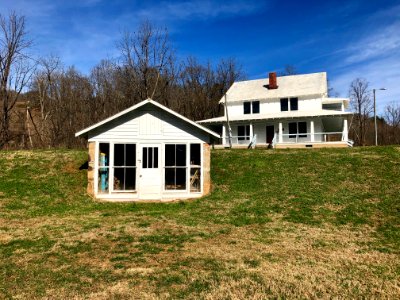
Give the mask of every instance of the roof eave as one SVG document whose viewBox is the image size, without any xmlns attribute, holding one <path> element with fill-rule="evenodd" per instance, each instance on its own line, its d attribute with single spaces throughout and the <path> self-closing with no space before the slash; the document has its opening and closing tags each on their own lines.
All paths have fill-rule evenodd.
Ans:
<svg viewBox="0 0 400 300">
<path fill-rule="evenodd" d="M 151 99 L 146 99 L 141 102 L 122 111 L 110 117 L 95 124 L 80 131 L 75 133 L 75 137 L 78 137 L 84 135 L 86 136 L 91 131 L 99 127 L 120 117 L 123 115 L 135 110 L 149 103 L 161 109 L 190 124 L 200 129 L 217 138 L 220 138 L 220 135 L 209 129 L 181 115 L 166 107 Z"/>
</svg>

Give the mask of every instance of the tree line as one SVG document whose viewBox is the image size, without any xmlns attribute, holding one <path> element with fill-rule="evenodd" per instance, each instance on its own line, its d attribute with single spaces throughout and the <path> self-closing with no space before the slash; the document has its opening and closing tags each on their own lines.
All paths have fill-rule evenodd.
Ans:
<svg viewBox="0 0 400 300">
<path fill-rule="evenodd" d="M 201 63 L 194 57 L 178 59 L 169 39 L 167 30 L 155 27 L 149 22 L 143 22 L 135 32 L 125 31 L 121 36 L 116 46 L 119 52 L 118 58 L 101 60 L 86 76 L 72 66 L 65 66 L 58 56 L 34 57 L 29 53 L 32 43 L 27 33 L 25 17 L 12 12 L 6 16 L 0 15 L 0 148 L 83 147 L 86 141 L 74 138 L 74 133 L 137 103 L 145 99 L 150 98 L 193 120 L 197 120 L 215 117 L 224 113 L 218 102 L 234 81 L 246 79 L 241 67 L 233 58 L 223 59 L 216 63 Z M 350 123 L 350 134 L 358 145 L 372 144 L 371 133 L 371 94 L 367 80 L 357 79 L 350 84 L 351 106 L 355 114 Z M 400 107 L 394 103 L 385 108 L 385 115 L 379 118 L 380 143 L 399 143 Z M 282 75 L 292 75 L 298 73 L 293 66 L 287 66 Z"/>
<path fill-rule="evenodd" d="M 11 13 L 8 17 L 0 16 L 0 101 L 1 107 L 0 148 L 71 147 L 84 146 L 85 142 L 74 137 L 74 133 L 92 124 L 110 116 L 145 99 L 150 98 L 193 120 L 197 120 L 219 116 L 223 112 L 218 102 L 233 82 L 244 78 L 244 74 L 239 64 L 232 58 L 223 59 L 214 64 L 210 62 L 201 63 L 194 56 L 178 60 L 169 40 L 167 30 L 156 28 L 149 22 L 143 22 L 136 32 L 125 31 L 116 45 L 120 54 L 118 58 L 101 60 L 91 71 L 89 75 L 84 75 L 72 66 L 64 66 L 60 58 L 55 56 L 36 58 L 29 55 L 31 42 L 28 38 L 24 16 Z"/>
<path fill-rule="evenodd" d="M 349 90 L 350 103 L 350 107 L 354 114 L 349 125 L 350 125 L 350 137 L 355 141 L 356 145 L 375 145 L 375 124 L 373 116 L 374 116 L 374 92 L 369 83 L 366 79 L 357 78 L 351 82 Z M 377 130 L 378 144 L 381 145 L 400 144 L 400 103 L 393 102 L 386 104 L 383 110 L 383 115 L 377 117 Z"/>
</svg>

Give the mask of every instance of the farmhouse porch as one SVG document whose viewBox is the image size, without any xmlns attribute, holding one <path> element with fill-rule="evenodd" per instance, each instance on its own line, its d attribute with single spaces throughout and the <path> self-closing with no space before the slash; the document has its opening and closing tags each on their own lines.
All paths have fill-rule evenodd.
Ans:
<svg viewBox="0 0 400 300">
<path fill-rule="evenodd" d="M 348 137 L 348 121 L 346 117 L 325 117 L 317 118 L 313 118 L 286 119 L 274 120 L 273 119 L 267 120 L 239 121 L 230 122 L 230 134 L 226 123 L 222 125 L 221 132 L 221 137 L 219 145 L 215 145 L 216 148 L 221 147 L 228 147 L 230 143 L 229 136 L 233 148 L 258 147 L 289 148 L 317 147 L 352 147 L 352 142 Z M 210 127 L 216 130 L 215 126 Z"/>
</svg>

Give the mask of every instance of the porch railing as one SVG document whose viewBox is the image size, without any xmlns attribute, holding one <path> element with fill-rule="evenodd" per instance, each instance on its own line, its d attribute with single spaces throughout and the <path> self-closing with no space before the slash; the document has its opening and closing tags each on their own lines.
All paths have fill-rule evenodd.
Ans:
<svg viewBox="0 0 400 300">
<path fill-rule="evenodd" d="M 347 142 L 350 140 L 346 140 L 343 132 L 318 132 L 313 134 L 313 140 L 312 138 L 312 133 L 282 134 L 282 141 L 279 140 L 279 134 L 275 132 L 272 142 L 273 147 L 280 143 L 291 143 L 324 142 L 324 143 L 329 142 Z M 231 139 L 233 145 L 248 145 L 251 143 L 256 143 L 256 135 L 252 136 L 254 137 L 248 136 L 232 136 Z M 221 139 L 221 144 L 228 145 L 229 143 L 229 137 L 227 136 Z"/>
<path fill-rule="evenodd" d="M 293 143 L 316 142 L 336 142 L 345 141 L 344 135 L 343 132 L 323 132 L 319 133 L 313 133 L 315 134 L 307 133 L 286 134 L 282 134 L 282 142 L 285 143 Z M 275 134 L 277 142 L 279 143 L 279 134 Z"/>
</svg>

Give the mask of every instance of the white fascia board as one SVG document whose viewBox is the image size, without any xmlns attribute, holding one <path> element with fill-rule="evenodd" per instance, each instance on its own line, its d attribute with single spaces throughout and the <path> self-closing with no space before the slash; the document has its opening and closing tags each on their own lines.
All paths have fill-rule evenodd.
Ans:
<svg viewBox="0 0 400 300">
<path fill-rule="evenodd" d="M 296 97 L 299 98 L 306 97 L 312 99 L 325 99 L 322 94 L 298 94 L 294 95 L 290 95 L 279 97 L 257 97 L 242 99 L 243 98 L 237 99 L 232 99 L 230 100 L 228 96 L 227 101 L 227 103 L 237 103 L 251 101 L 262 101 L 277 100 L 285 98 L 292 98 Z M 225 103 L 224 98 L 222 98 L 219 102 L 219 104 L 221 104 Z"/>
<path fill-rule="evenodd" d="M 201 125 L 196 123 L 166 107 L 151 99 L 146 99 L 141 102 L 110 117 L 95 124 L 80 131 L 75 134 L 75 137 L 78 137 L 95 129 L 109 122 L 122 116 L 143 106 L 149 103 L 171 114 L 180 119 L 213 136 L 220 139 L 220 135 L 209 129 Z"/>
<path fill-rule="evenodd" d="M 338 116 L 351 115 L 354 113 L 348 112 L 338 112 L 331 111 L 327 112 L 311 112 L 303 114 L 292 114 L 278 115 L 280 114 L 272 115 L 249 115 L 237 117 L 230 117 L 230 122 L 251 121 L 257 121 L 283 119 L 305 118 L 314 117 L 325 117 Z M 226 122 L 226 117 L 216 117 L 218 118 L 209 119 L 198 121 L 199 123 L 203 123 L 207 124 L 214 123 Z"/>
</svg>

